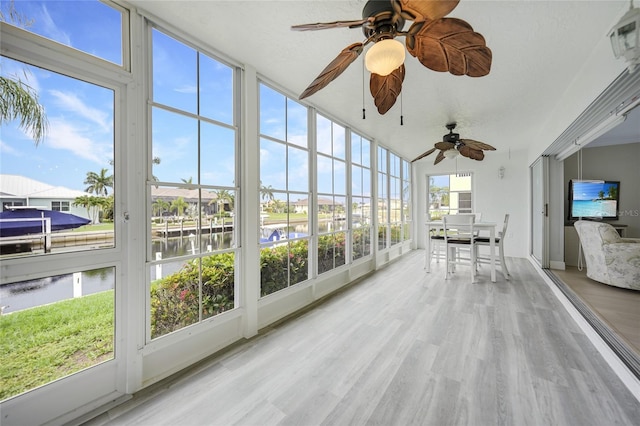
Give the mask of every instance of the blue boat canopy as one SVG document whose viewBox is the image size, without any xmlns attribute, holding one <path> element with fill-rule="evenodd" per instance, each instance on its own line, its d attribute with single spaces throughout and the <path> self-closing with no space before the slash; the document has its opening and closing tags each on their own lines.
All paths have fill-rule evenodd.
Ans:
<svg viewBox="0 0 640 426">
<path fill-rule="evenodd" d="M 43 209 L 31 208 L 21 208 L 0 212 L 0 237 L 12 237 L 33 234 L 42 234 L 45 228 L 44 226 L 45 218 L 49 218 L 51 222 L 51 231 L 56 231 L 72 229 L 89 224 L 91 220 L 68 213 Z"/>
</svg>

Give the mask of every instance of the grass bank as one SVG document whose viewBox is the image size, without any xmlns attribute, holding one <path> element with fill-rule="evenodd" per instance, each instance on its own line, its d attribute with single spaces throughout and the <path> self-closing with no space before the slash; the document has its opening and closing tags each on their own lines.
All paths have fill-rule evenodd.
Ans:
<svg viewBox="0 0 640 426">
<path fill-rule="evenodd" d="M 104 292 L 41 306 L 0 316 L 0 401 L 76 372 L 113 357 L 114 345 L 114 294 L 111 290 Z"/>
</svg>

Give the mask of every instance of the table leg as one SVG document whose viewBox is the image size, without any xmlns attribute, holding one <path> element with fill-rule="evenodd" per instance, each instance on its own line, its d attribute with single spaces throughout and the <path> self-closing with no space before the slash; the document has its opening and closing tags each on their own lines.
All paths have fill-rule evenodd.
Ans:
<svg viewBox="0 0 640 426">
<path fill-rule="evenodd" d="M 490 262 L 491 280 L 492 282 L 496 282 L 495 251 L 495 228 L 491 226 L 490 231 Z"/>
<path fill-rule="evenodd" d="M 430 272 L 431 250 L 431 248 L 430 227 L 426 225 L 426 244 L 425 265 L 425 271 Z"/>
</svg>

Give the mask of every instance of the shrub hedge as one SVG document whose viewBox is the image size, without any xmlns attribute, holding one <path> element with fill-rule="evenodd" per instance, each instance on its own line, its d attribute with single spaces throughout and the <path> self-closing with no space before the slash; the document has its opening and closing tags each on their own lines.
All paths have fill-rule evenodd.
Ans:
<svg viewBox="0 0 640 426">
<path fill-rule="evenodd" d="M 234 308 L 234 253 L 222 253 L 187 261 L 180 270 L 154 282 L 151 287 L 151 333 L 153 338 L 169 333 Z M 308 239 L 289 241 L 260 250 L 260 280 L 261 296 L 265 296 L 308 279 Z M 345 250 L 346 232 L 334 233 L 318 237 L 318 272 L 323 273 L 346 263 L 346 254 Z M 354 230 L 353 258 L 357 259 L 371 253 L 370 227 Z M 202 279 L 202 313 L 199 308 L 199 282 L 200 270 Z"/>
</svg>

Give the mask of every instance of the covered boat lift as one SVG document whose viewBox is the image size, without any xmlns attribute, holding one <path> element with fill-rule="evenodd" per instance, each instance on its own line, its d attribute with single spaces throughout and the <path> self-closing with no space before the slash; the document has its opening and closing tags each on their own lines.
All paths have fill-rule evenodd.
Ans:
<svg viewBox="0 0 640 426">
<path fill-rule="evenodd" d="M 0 241 L 19 245 L 19 241 L 24 240 L 25 236 L 36 238 L 40 238 L 44 237 L 44 248 L 46 253 L 50 252 L 51 248 L 51 232 L 73 229 L 91 223 L 90 219 L 67 213 L 33 207 L 14 207 L 9 210 L 0 212 Z"/>
</svg>

